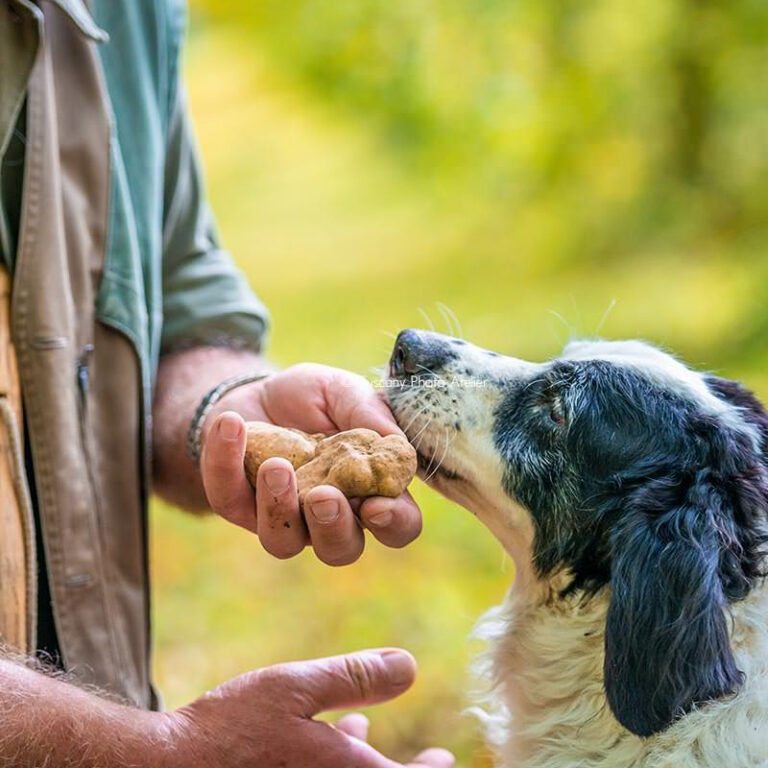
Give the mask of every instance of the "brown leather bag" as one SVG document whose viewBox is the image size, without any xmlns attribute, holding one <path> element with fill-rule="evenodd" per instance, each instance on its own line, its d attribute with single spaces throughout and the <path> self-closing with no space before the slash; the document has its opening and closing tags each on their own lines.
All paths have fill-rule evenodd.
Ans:
<svg viewBox="0 0 768 768">
<path fill-rule="evenodd" d="M 22 405 L 16 358 L 10 332 L 11 281 L 6 269 L 0 266 L 0 640 L 5 646 L 22 651 L 30 650 L 32 639 L 29 625 L 31 553 L 34 543 L 30 502 L 24 474 L 24 457 L 22 437 Z"/>
</svg>

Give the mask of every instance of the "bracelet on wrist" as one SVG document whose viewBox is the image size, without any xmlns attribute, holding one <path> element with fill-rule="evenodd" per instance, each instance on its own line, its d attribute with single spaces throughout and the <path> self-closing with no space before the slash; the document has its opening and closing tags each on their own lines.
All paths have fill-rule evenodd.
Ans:
<svg viewBox="0 0 768 768">
<path fill-rule="evenodd" d="M 188 457 L 199 467 L 202 449 L 202 435 L 205 418 L 219 401 L 227 394 L 233 390 L 247 384 L 262 380 L 272 374 L 263 372 L 240 375 L 223 381 L 211 390 L 203 397 L 190 422 L 185 441 L 185 449 Z"/>
</svg>

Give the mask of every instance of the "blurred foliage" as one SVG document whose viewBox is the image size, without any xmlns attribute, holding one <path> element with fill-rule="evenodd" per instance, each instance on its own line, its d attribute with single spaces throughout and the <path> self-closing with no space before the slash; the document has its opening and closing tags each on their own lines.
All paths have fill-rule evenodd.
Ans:
<svg viewBox="0 0 768 768">
<path fill-rule="evenodd" d="M 638 5 L 621 0 L 292 0 L 194 0 L 188 59 L 188 83 L 214 204 L 225 241 L 273 312 L 272 356 L 283 365 L 309 358 L 367 373 L 387 358 L 390 332 L 440 319 L 438 301 L 455 310 L 469 339 L 507 353 L 538 358 L 553 354 L 570 335 L 642 336 L 672 348 L 691 363 L 742 379 L 768 397 L 768 252 L 768 101 L 765 94 L 768 8 L 762 0 L 646 0 Z M 318 565 L 309 552 L 286 564 L 270 560 L 249 537 L 214 520 L 198 521 L 159 507 L 154 522 L 158 680 L 173 706 L 240 670 L 281 660 L 334 653 L 370 645 L 404 644 L 418 655 L 423 674 L 412 694 L 376 712 L 373 739 L 399 758 L 429 742 L 454 747 L 467 767 L 488 765 L 475 727 L 459 713 L 469 702 L 465 670 L 473 649 L 465 638 L 479 613 L 501 598 L 512 577 L 492 539 L 467 515 L 419 487 L 427 523 L 420 542 L 398 553 L 373 545 L 360 564 L 337 572 Z"/>
<path fill-rule="evenodd" d="M 233 24 L 279 67 L 324 100 L 362 121 L 407 163 L 449 185 L 472 189 L 515 218 L 514 241 L 535 248 L 539 259 L 550 266 L 635 254 L 661 241 L 682 248 L 721 239 L 747 247 L 767 221 L 768 123 L 764 90 L 768 13 L 760 0 L 735 4 L 719 0 L 648 0 L 639 5 L 617 0 L 445 0 L 439 3 L 426 0 L 295 0 L 197 2 L 210 21 Z M 555 234 L 540 222 L 550 218 L 561 223 Z"/>
</svg>

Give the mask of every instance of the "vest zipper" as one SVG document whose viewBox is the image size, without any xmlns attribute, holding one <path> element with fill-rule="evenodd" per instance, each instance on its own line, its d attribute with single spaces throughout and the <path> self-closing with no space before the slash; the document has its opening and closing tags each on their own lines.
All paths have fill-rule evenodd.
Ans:
<svg viewBox="0 0 768 768">
<path fill-rule="evenodd" d="M 93 344 L 88 343 L 83 347 L 76 363 L 76 376 L 79 399 L 79 418 L 80 436 L 86 470 L 94 496 L 94 503 L 96 503 L 97 495 L 92 462 L 92 454 L 88 429 L 88 401 L 90 390 L 90 371 L 89 367 L 92 354 L 94 350 Z M 65 584 L 70 587 L 75 586 L 82 586 L 92 583 L 95 574 L 82 573 L 71 576 L 65 580 Z"/>
<path fill-rule="evenodd" d="M 85 437 L 85 426 L 84 422 L 90 384 L 89 371 L 89 367 L 90 359 L 94 349 L 93 344 L 86 344 L 83 348 L 77 363 L 77 381 L 80 398 L 81 418 L 81 427 L 83 431 L 83 437 Z"/>
</svg>

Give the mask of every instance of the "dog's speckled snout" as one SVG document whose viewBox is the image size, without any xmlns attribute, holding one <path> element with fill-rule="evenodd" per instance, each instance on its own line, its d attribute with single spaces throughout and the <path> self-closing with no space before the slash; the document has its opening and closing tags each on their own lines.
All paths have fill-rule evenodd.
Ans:
<svg viewBox="0 0 768 768">
<path fill-rule="evenodd" d="M 440 372 L 449 361 L 456 358 L 456 353 L 451 348 L 447 340 L 431 335 L 425 334 L 413 329 L 407 329 L 400 332 L 396 340 L 390 360 L 390 377 L 398 379 L 403 379 L 415 376 L 429 376 Z"/>
</svg>

